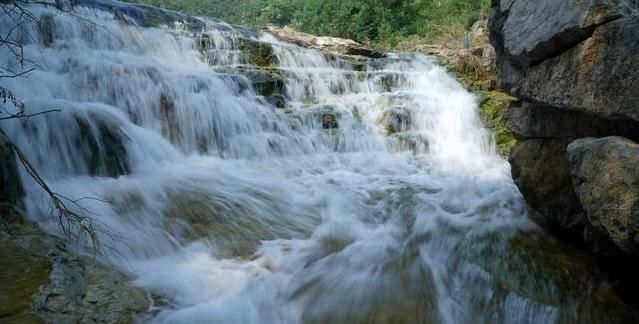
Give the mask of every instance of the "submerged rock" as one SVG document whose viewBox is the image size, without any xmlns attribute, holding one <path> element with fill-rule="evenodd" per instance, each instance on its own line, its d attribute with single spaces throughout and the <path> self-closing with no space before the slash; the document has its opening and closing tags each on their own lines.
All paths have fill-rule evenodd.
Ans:
<svg viewBox="0 0 639 324">
<path fill-rule="evenodd" d="M 285 96 L 285 91 L 286 79 L 283 73 L 278 69 L 264 69 L 244 68 L 239 71 L 247 78 L 248 78 L 253 88 L 261 95 L 268 99 L 277 96 Z"/>
<path fill-rule="evenodd" d="M 39 32 L 42 44 L 45 47 L 49 47 L 53 44 L 55 37 L 55 23 L 53 15 L 49 14 L 43 14 L 40 18 L 38 25 Z"/>
<path fill-rule="evenodd" d="M 413 115 L 411 110 L 405 107 L 399 106 L 395 106 L 385 111 L 380 118 L 378 122 L 385 130 L 388 135 L 408 131 L 412 127 L 413 119 Z"/>
<path fill-rule="evenodd" d="M 337 116 L 333 113 L 326 112 L 321 114 L 321 119 L 322 127 L 325 129 L 336 129 L 340 126 L 337 120 Z"/>
<path fill-rule="evenodd" d="M 80 117 L 76 118 L 77 126 L 83 136 L 76 138 L 76 145 L 81 148 L 84 157 L 84 161 L 88 161 L 88 174 L 95 176 L 118 176 L 128 174 L 130 171 L 126 142 L 128 139 L 117 124 L 113 124 L 110 120 L 97 118 L 89 120 Z"/>
<path fill-rule="evenodd" d="M 313 120 L 312 119 L 311 123 L 318 121 L 322 128 L 326 130 L 337 129 L 339 128 L 339 119 L 341 115 L 334 107 L 328 106 L 319 106 L 311 109 L 310 114 L 309 114 Z"/>
<path fill-rule="evenodd" d="M 0 257 L 3 261 L 2 267 L 0 267 L 0 285 L 3 287 L 0 290 L 0 318 L 9 323 L 41 323 L 41 320 L 31 311 L 32 296 L 38 293 L 40 287 L 48 283 L 51 266 L 50 261 L 43 257 L 34 256 L 18 246 L 15 240 L 4 232 L 0 230 Z M 3 213 L 3 217 L 8 214 Z"/>
<path fill-rule="evenodd" d="M 428 139 L 424 136 L 420 134 L 416 134 L 408 132 L 403 133 L 399 133 L 393 134 L 393 138 L 397 140 L 397 143 L 400 150 L 409 150 L 417 154 L 422 154 L 427 152 L 429 147 L 429 143 Z"/>
</svg>

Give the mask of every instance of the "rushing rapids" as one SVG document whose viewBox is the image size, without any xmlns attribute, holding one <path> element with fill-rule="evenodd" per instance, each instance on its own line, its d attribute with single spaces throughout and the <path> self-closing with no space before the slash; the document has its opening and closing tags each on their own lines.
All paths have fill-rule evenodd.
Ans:
<svg viewBox="0 0 639 324">
<path fill-rule="evenodd" d="M 132 274 L 135 284 L 149 291 L 153 304 L 141 320 L 163 323 L 472 323 L 624 322 L 629 311 L 587 260 L 549 236 L 528 219 L 525 206 L 509 175 L 509 165 L 496 153 L 490 132 L 481 125 L 475 99 L 430 58 L 406 54 L 389 54 L 384 58 L 355 61 L 277 41 L 272 35 L 207 19 L 148 26 L 138 13 L 151 9 L 97 1 L 89 6 L 78 6 L 68 13 L 34 5 L 30 10 L 42 20 L 36 29 L 23 28 L 15 36 L 29 40 L 25 50 L 40 67 L 27 77 L 0 80 L 1 85 L 14 91 L 31 113 L 58 107 L 62 112 L 21 120 L 3 121 L 2 128 L 23 151 L 53 190 L 80 203 L 97 227 L 105 261 Z M 27 214 L 48 232 L 62 234 L 42 190 L 22 170 Z M 18 64 L 4 51 L 0 57 L 7 66 Z M 92 251 L 89 240 L 81 242 L 79 250 Z M 0 29 L 5 35 L 10 24 L 3 22 Z"/>
</svg>

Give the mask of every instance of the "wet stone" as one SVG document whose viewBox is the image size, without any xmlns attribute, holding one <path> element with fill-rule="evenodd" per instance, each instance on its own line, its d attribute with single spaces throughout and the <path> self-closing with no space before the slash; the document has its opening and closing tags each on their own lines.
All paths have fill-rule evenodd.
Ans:
<svg viewBox="0 0 639 324">
<path fill-rule="evenodd" d="M 379 121 L 379 123 L 385 130 L 388 135 L 391 135 L 396 133 L 408 131 L 412 126 L 413 119 L 413 115 L 411 110 L 405 107 L 399 106 L 394 106 L 384 112 Z"/>
<path fill-rule="evenodd" d="M 273 51 L 272 45 L 268 43 L 258 41 L 246 38 L 240 38 L 236 40 L 238 44 L 238 49 L 242 51 L 247 58 L 249 63 L 256 66 L 263 67 L 268 67 L 275 66 L 279 64 L 279 60 Z"/>
<path fill-rule="evenodd" d="M 332 113 L 323 113 L 321 116 L 322 127 L 325 129 L 337 129 L 339 126 L 336 115 Z"/>
</svg>

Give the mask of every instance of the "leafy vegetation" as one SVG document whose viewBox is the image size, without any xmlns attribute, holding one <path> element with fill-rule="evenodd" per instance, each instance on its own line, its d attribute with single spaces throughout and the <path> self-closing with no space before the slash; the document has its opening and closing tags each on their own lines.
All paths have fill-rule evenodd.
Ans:
<svg viewBox="0 0 639 324">
<path fill-rule="evenodd" d="M 277 24 L 281 26 L 288 25 L 298 30 L 314 34 L 348 38 L 376 46 L 394 48 L 403 41 L 418 43 L 439 43 L 443 40 L 452 38 L 461 41 L 466 30 L 485 13 L 491 0 L 308 0 L 128 0 L 141 3 L 154 5 L 185 12 L 191 14 L 216 17 L 231 23 L 253 25 Z"/>
</svg>

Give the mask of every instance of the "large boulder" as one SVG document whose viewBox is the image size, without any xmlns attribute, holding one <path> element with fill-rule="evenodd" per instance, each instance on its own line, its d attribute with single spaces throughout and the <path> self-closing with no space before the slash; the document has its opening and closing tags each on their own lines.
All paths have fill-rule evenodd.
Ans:
<svg viewBox="0 0 639 324">
<path fill-rule="evenodd" d="M 639 283 L 636 279 L 638 245 L 639 147 L 628 139 L 639 140 L 639 34 L 639 0 L 493 0 L 489 19 L 490 39 L 497 55 L 498 86 L 519 100 L 504 112 L 502 120 L 519 141 L 511 153 L 512 175 L 527 202 L 543 222 L 559 233 L 591 251 L 599 258 L 604 269 L 618 281 L 618 287 L 636 299 Z"/>
<path fill-rule="evenodd" d="M 575 192 L 566 154 L 568 144 L 579 137 L 586 136 L 598 137 L 619 134 L 630 136 L 639 134 L 639 124 L 632 122 L 615 122 L 586 114 L 564 111 L 546 105 L 523 102 L 514 104 L 503 113 L 503 122 L 519 141 L 512 151 L 510 158 L 513 179 L 526 199 L 527 203 L 541 216 L 544 222 L 562 230 L 574 230 L 574 236 L 581 236 L 581 229 L 588 224 L 583 222 L 583 209 Z"/>
<path fill-rule="evenodd" d="M 519 141 L 511 156 L 513 177 L 530 206 L 538 212 L 546 222 L 562 229 L 572 229 L 575 236 L 581 236 L 584 229 L 591 234 L 595 233 L 607 235 L 583 216 L 586 209 L 577 195 L 567 156 L 567 145 L 573 141 L 585 137 L 621 136 L 633 139 L 639 138 L 639 60 L 639 49 L 639 0 L 569 0 L 557 1 L 493 0 L 489 19 L 490 39 L 497 53 L 498 86 L 519 99 L 503 114 L 503 121 Z"/>
<path fill-rule="evenodd" d="M 537 65 L 546 60 L 562 55 L 579 44 L 591 37 L 599 27 L 613 21 L 632 15 L 631 7 L 636 5 L 636 0 L 625 1 L 619 0 L 567 0 L 561 1 L 549 0 L 535 1 L 513 0 L 494 0 L 489 21 L 490 39 L 497 53 L 499 85 L 506 90 L 516 90 L 519 81 L 525 77 L 529 68 Z"/>
<path fill-rule="evenodd" d="M 599 139 L 591 138 L 578 139 L 568 146 L 567 155 L 576 192 L 586 212 L 589 224 L 596 230 L 605 234 L 618 246 L 625 251 L 635 254 L 639 254 L 639 145 L 629 140 L 619 137 L 608 137 Z"/>
<path fill-rule="evenodd" d="M 619 0 L 570 0 L 558 1 L 554 0 L 526 1 L 514 1 L 506 8 L 502 7 L 501 10 L 509 10 L 508 17 L 504 23 L 502 31 L 504 48 L 507 54 L 515 57 L 525 62 L 534 63 L 556 55 L 566 48 L 570 48 L 589 37 L 596 27 L 612 20 L 619 18 L 624 10 Z"/>
<path fill-rule="evenodd" d="M 639 121 L 639 45 L 639 15 L 635 15 L 600 26 L 591 37 L 561 55 L 545 61 L 529 69 L 525 78 L 521 80 L 515 93 L 518 97 L 545 103 L 564 110 L 578 111 L 614 120 L 627 119 Z"/>
</svg>

